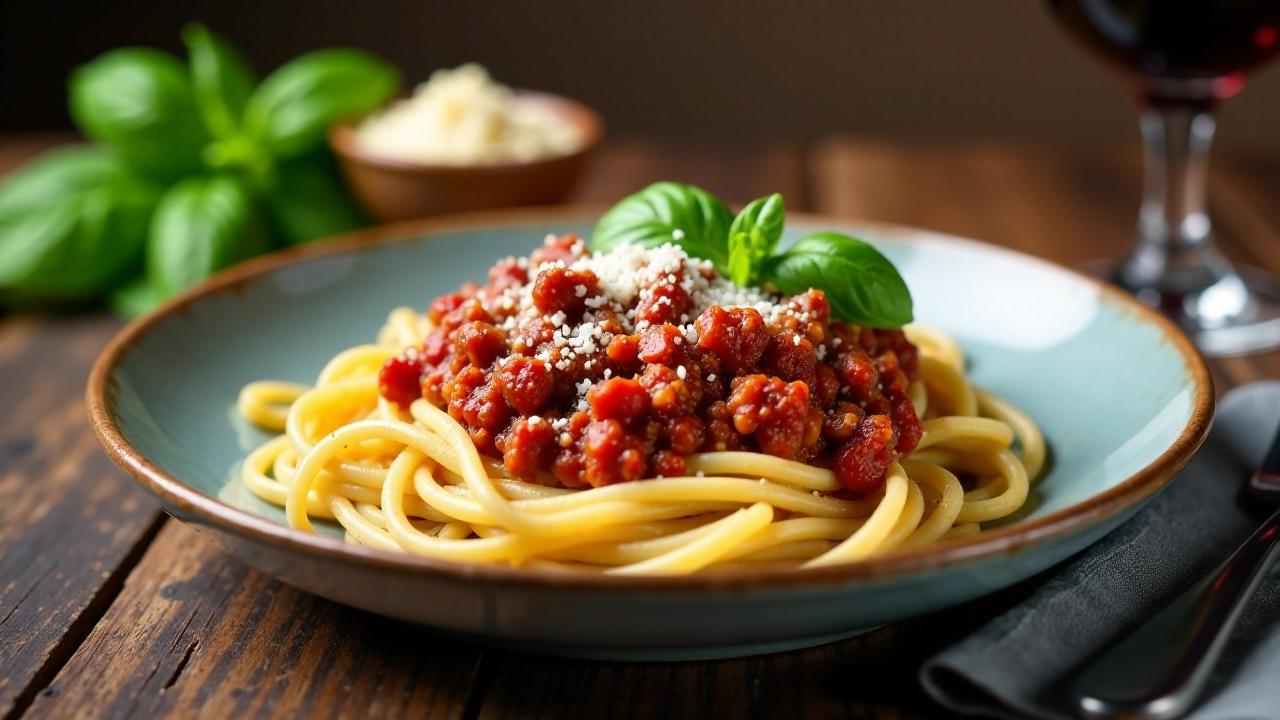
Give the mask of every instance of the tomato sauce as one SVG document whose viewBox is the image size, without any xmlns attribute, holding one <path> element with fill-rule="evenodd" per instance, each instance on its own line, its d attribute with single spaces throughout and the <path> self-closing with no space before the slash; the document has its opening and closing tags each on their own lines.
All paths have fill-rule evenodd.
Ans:
<svg viewBox="0 0 1280 720">
<path fill-rule="evenodd" d="M 890 464 L 915 448 L 923 432 L 906 390 L 919 374 L 918 353 L 901 331 L 865 328 L 832 319 L 825 294 L 815 289 L 792 297 L 752 290 L 746 307 L 732 304 L 743 291 L 733 289 L 708 266 L 669 247 L 653 251 L 663 265 L 616 273 L 607 256 L 591 256 L 576 236 L 551 237 L 527 259 L 507 258 L 494 265 L 484 286 L 469 284 L 430 303 L 427 314 L 435 329 L 417 346 L 388 361 L 379 376 L 382 397 L 404 407 L 420 397 L 446 411 L 465 427 L 480 451 L 501 458 L 511 475 L 531 480 L 551 474 L 564 487 L 583 488 L 686 473 L 684 457 L 697 452 L 744 449 L 831 468 L 851 494 L 868 494 L 881 487 Z"/>
</svg>

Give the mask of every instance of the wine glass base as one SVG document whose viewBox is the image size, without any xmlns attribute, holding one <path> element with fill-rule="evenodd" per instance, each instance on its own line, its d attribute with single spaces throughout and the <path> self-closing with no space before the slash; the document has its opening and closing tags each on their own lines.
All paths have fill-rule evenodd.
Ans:
<svg viewBox="0 0 1280 720">
<path fill-rule="evenodd" d="M 1249 266 L 1234 266 L 1235 272 L 1214 285 L 1193 294 L 1177 295 L 1161 292 L 1152 288 L 1127 289 L 1145 304 L 1163 313 L 1182 328 L 1205 355 L 1219 357 L 1256 353 L 1280 347 L 1280 277 Z M 1119 263 L 1112 260 L 1099 260 L 1084 264 L 1084 271 L 1124 287 L 1123 283 L 1117 282 Z"/>
</svg>

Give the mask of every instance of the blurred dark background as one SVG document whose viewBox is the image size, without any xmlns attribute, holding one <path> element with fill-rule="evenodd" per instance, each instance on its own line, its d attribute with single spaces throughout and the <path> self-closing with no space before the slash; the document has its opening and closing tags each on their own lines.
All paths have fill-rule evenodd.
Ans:
<svg viewBox="0 0 1280 720">
<path fill-rule="evenodd" d="M 748 0 L 592 0 L 451 2 L 394 0 L 283 2 L 235 0 L 213 3 L 132 0 L 104 3 L 26 0 L 5 3 L 0 18 L 0 131 L 67 129 L 63 84 L 69 69 L 114 46 L 140 43 L 179 51 L 178 29 L 188 20 L 202 19 L 241 47 L 262 73 L 306 49 L 351 44 L 378 52 L 402 66 L 410 83 L 424 79 L 432 69 L 476 59 L 504 83 L 569 94 L 603 110 L 613 134 L 698 139 L 756 140 L 781 137 L 802 139 L 844 132 L 902 139 L 1009 138 L 1069 146 L 1137 140 L 1132 108 L 1121 86 L 1051 23 L 1041 3 L 1031 0 L 800 0 L 795 2 Z M 1223 143 L 1232 149 L 1280 151 L 1280 64 L 1273 64 L 1237 99 L 1225 105 L 1221 123 Z"/>
</svg>

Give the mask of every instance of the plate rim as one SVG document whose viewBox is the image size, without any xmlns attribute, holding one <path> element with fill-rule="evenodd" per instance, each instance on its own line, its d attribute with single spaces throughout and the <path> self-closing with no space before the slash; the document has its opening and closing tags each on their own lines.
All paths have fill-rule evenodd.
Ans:
<svg viewBox="0 0 1280 720">
<path fill-rule="evenodd" d="M 856 225 L 906 244 L 921 233 L 935 240 L 970 245 L 1052 269 L 1095 286 L 1101 301 L 1113 301 L 1159 329 L 1179 354 L 1194 385 L 1190 416 L 1175 441 L 1150 463 L 1108 489 L 1045 516 L 1011 524 L 941 546 L 931 546 L 847 564 L 801 569 L 726 572 L 712 575 L 646 576 L 565 573 L 535 568 L 460 563 L 388 551 L 296 530 L 209 496 L 161 469 L 127 441 L 110 416 L 107 383 L 132 348 L 154 325 L 207 296 L 309 259 L 346 254 L 404 242 L 428 242 L 449 232 L 536 223 L 585 221 L 600 215 L 606 208 L 592 204 L 479 211 L 375 226 L 346 233 L 320 243 L 283 249 L 221 271 L 123 327 L 108 343 L 91 368 L 84 396 L 94 434 L 108 456 L 179 520 L 206 524 L 241 538 L 337 561 L 364 565 L 367 569 L 432 575 L 442 579 L 495 582 L 502 585 L 577 590 L 651 591 L 740 590 L 819 587 L 864 582 L 880 582 L 1002 556 L 1013 556 L 1096 525 L 1137 505 L 1166 486 L 1205 440 L 1215 412 L 1214 381 L 1205 361 L 1185 334 L 1168 319 L 1116 288 L 1065 266 L 1011 248 L 925 228 L 810 213 L 791 213 L 788 218 L 803 224 Z"/>
</svg>

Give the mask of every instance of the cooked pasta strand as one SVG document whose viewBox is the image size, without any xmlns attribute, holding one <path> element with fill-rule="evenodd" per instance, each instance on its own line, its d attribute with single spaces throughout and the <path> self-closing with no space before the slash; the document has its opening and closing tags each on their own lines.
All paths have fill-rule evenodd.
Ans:
<svg viewBox="0 0 1280 720">
<path fill-rule="evenodd" d="M 463 427 L 448 414 L 419 399 L 406 410 L 385 401 L 378 393 L 378 371 L 387 359 L 431 330 L 423 316 L 404 308 L 394 311 L 373 345 L 358 346 L 337 355 L 323 369 L 314 388 L 275 380 L 249 383 L 236 403 L 246 420 L 278 434 L 246 457 L 240 475 L 246 487 L 261 499 L 283 507 L 290 526 L 313 532 L 313 519 L 338 523 L 349 542 L 457 562 L 522 565 L 558 571 L 627 574 L 675 574 L 733 569 L 832 565 L 952 541 L 980 532 L 981 524 L 1007 517 L 1023 505 L 1046 458 L 1045 440 L 1033 421 L 1010 403 L 969 383 L 958 343 L 939 331 L 910 326 L 906 332 L 920 348 L 921 377 L 907 393 L 923 423 L 923 435 L 915 451 L 891 465 L 883 489 L 865 498 L 850 499 L 830 469 L 757 453 L 725 451 L 686 456 L 687 474 L 577 490 L 507 477 L 500 459 L 482 456 Z"/>
</svg>

